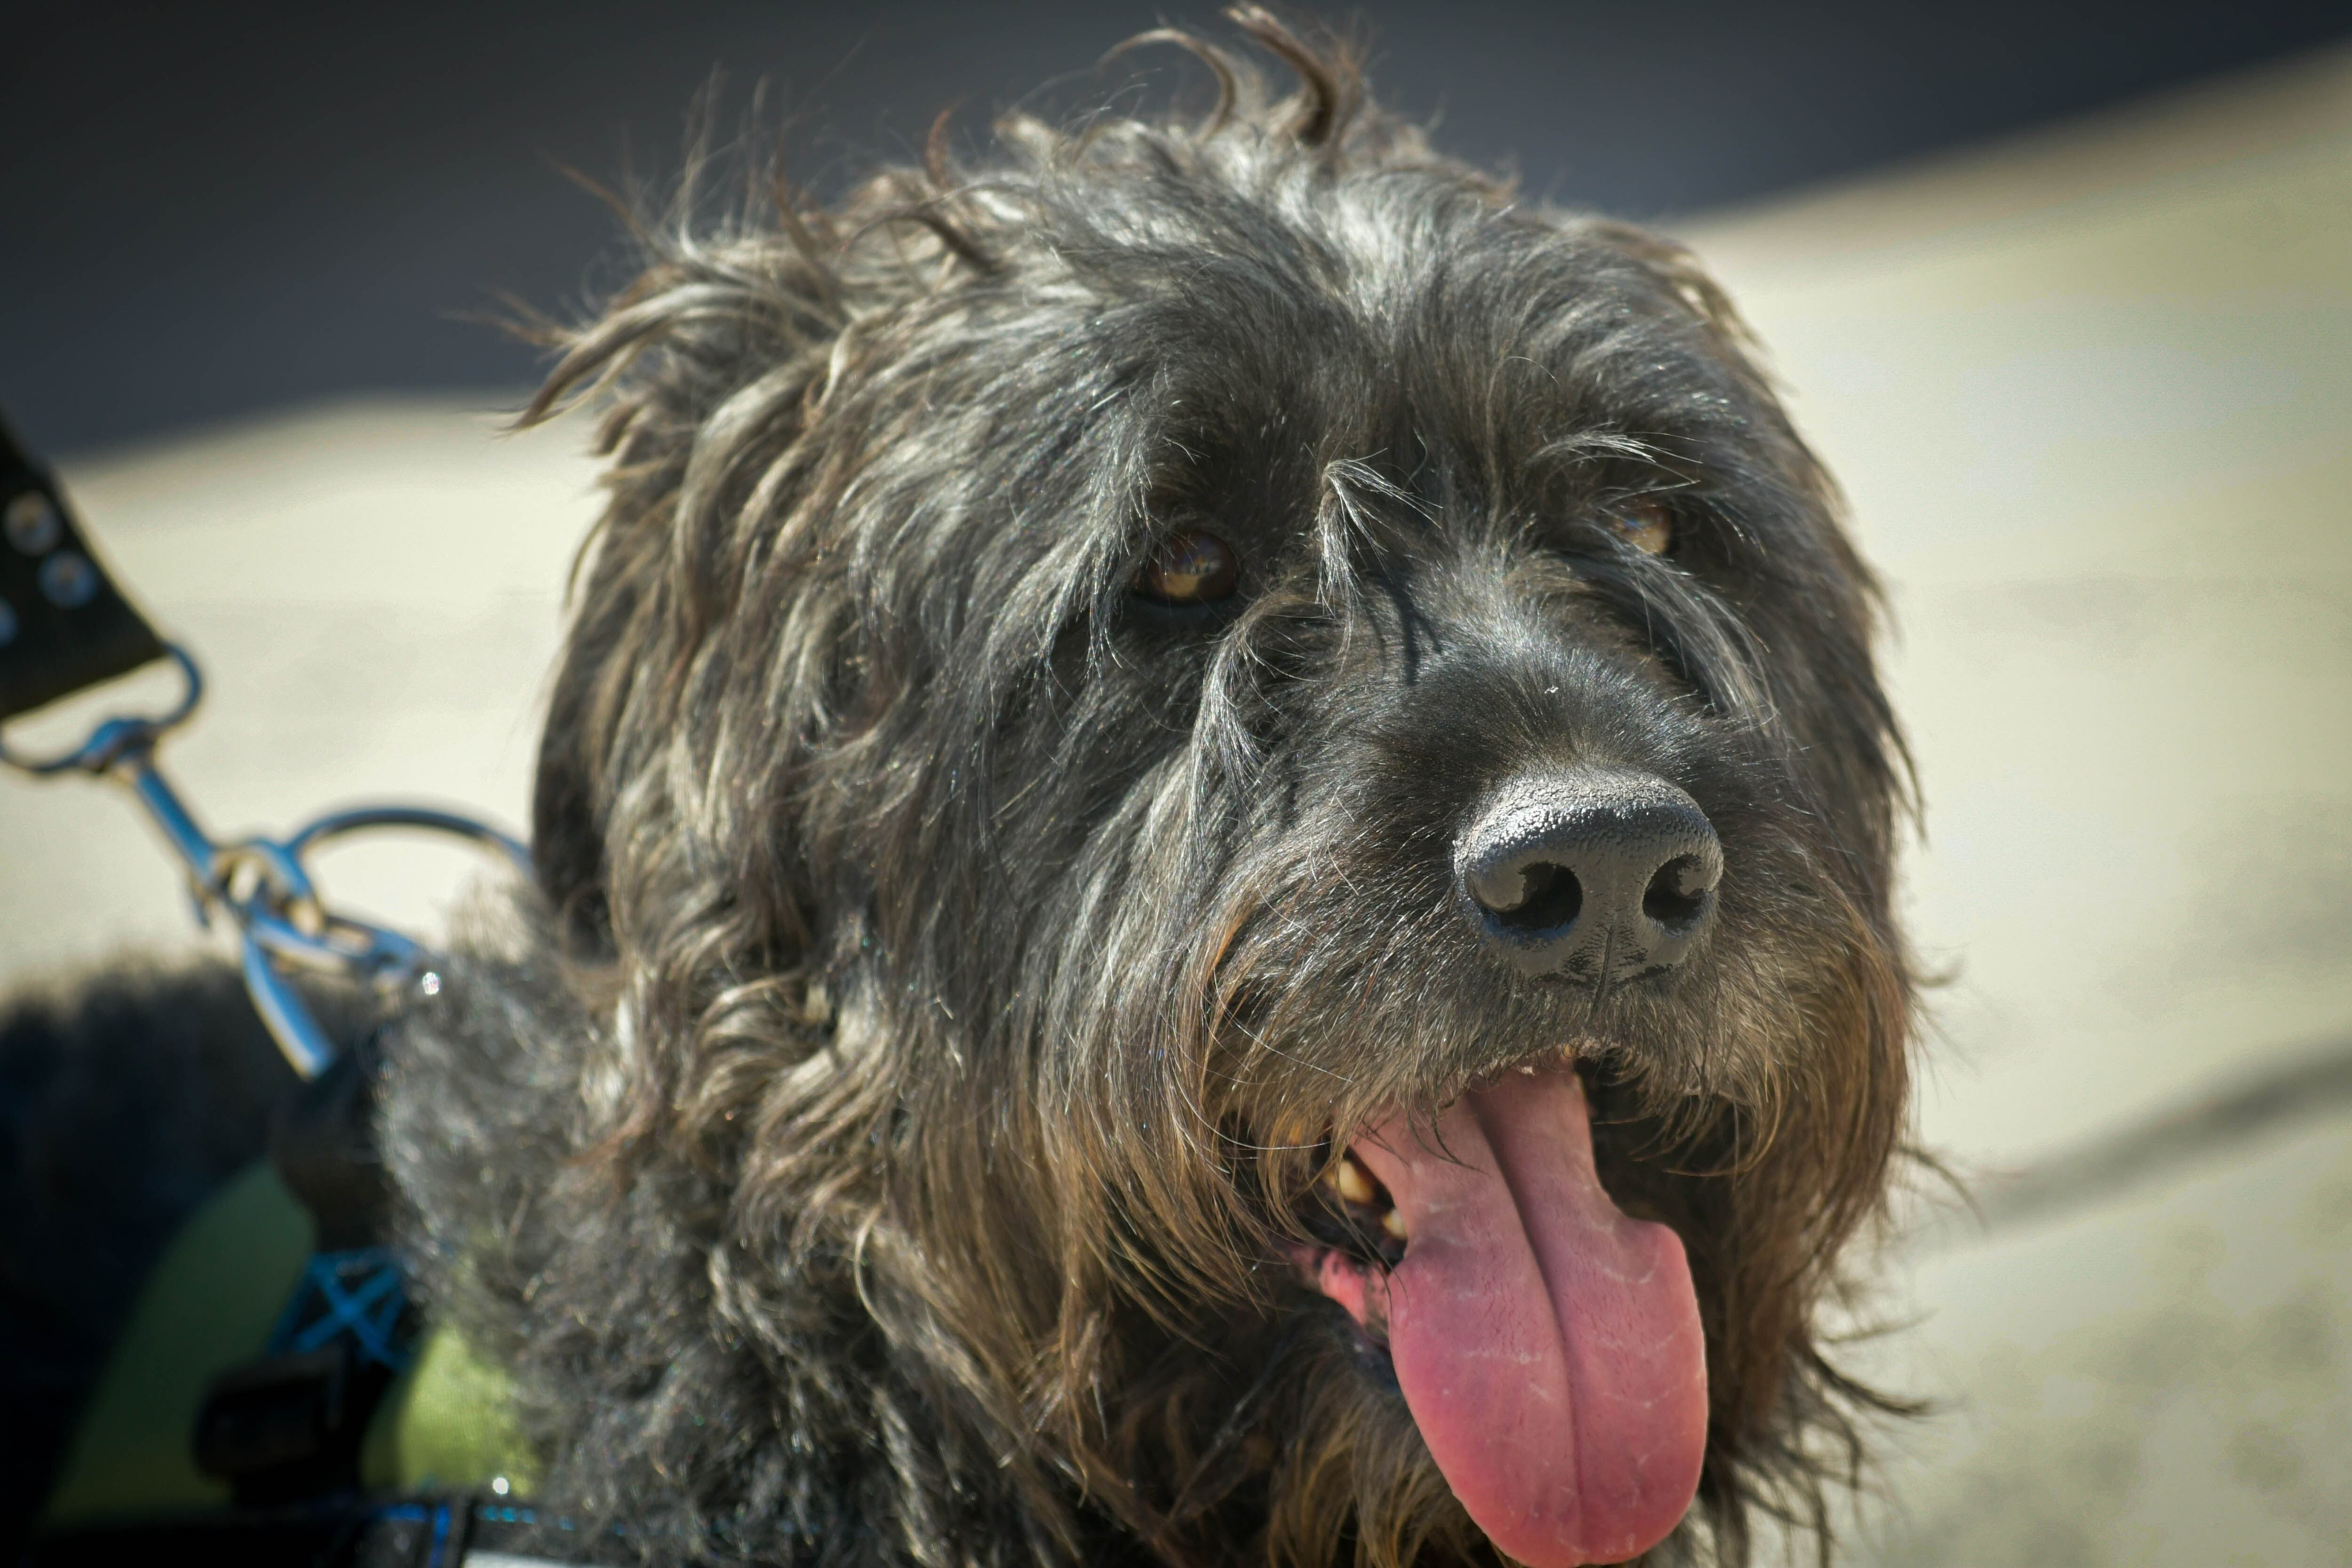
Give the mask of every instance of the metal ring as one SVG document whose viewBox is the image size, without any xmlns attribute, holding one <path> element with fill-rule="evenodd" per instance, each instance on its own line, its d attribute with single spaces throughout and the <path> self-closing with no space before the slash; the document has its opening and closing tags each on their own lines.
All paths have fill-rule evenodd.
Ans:
<svg viewBox="0 0 2352 1568">
<path fill-rule="evenodd" d="M 218 847 L 209 885 L 225 902 L 240 908 L 269 910 L 274 912 L 306 914 L 322 924 L 327 917 L 324 904 L 306 868 L 289 846 L 257 836 Z M 240 875 L 250 868 L 257 879 L 241 890 L 237 886 Z"/>
<path fill-rule="evenodd" d="M 381 982 L 417 964 L 424 951 L 420 944 L 394 931 L 344 916 L 326 915 L 320 933 L 306 932 L 277 911 L 248 905 L 236 909 L 234 916 L 246 938 L 258 944 L 275 961 L 284 961 L 316 972 L 335 973 L 365 982 Z"/>
<path fill-rule="evenodd" d="M 454 813 L 422 807 L 383 805 L 357 807 L 324 816 L 305 826 L 283 843 L 286 852 L 299 861 L 315 846 L 354 833 L 383 828 L 411 828 L 441 833 L 469 839 L 502 853 L 527 877 L 535 870 L 528 845 L 481 821 Z"/>
<path fill-rule="evenodd" d="M 167 643 L 163 647 L 181 670 L 185 684 L 177 703 L 162 716 L 119 716 L 100 721 L 79 746 L 65 753 L 47 758 L 28 758 L 11 752 L 0 738 L 0 763 L 34 775 L 50 775 L 74 769 L 94 773 L 103 773 L 128 750 L 150 741 L 185 721 L 200 703 L 204 689 L 202 672 L 192 656 L 179 645 Z"/>
</svg>

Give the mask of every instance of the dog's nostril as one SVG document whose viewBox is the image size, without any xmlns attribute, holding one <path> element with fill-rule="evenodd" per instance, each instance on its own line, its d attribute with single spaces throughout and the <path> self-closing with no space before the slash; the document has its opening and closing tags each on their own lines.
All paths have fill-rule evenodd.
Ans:
<svg viewBox="0 0 2352 1568">
<path fill-rule="evenodd" d="M 1503 905 L 1480 900 L 1503 927 L 1520 931 L 1546 931 L 1568 926 L 1577 919 L 1583 903 L 1583 889 L 1578 878 L 1568 867 L 1554 863 L 1539 862 L 1517 868 L 1521 886 L 1514 901 Z"/>
<path fill-rule="evenodd" d="M 1654 874 L 1643 894 L 1642 904 L 1643 914 L 1675 934 L 1690 928 L 1706 910 L 1716 879 L 1697 855 L 1688 853 L 1670 860 Z"/>
</svg>

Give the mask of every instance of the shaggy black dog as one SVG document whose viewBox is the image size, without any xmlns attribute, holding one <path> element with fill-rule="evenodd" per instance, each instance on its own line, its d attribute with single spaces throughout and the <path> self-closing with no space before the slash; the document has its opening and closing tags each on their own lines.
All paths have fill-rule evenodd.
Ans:
<svg viewBox="0 0 2352 1568">
<path fill-rule="evenodd" d="M 1757 1510 L 1809 1516 L 1852 1453 L 1855 1390 L 1822 1361 L 1811 1328 L 1845 1240 L 1878 1210 L 1905 1111 L 1910 984 L 1888 903 L 1903 764 L 1873 663 L 1873 589 L 1723 296 L 1672 245 L 1622 225 L 1527 205 L 1367 103 L 1350 60 L 1247 12 L 1242 26 L 1300 79 L 1280 100 L 1223 49 L 1184 38 L 1222 85 L 1204 121 L 1005 122 L 985 157 L 885 173 L 839 205 L 649 232 L 650 268 L 565 350 L 531 416 L 597 401 L 612 500 L 588 558 L 540 761 L 536 888 L 483 918 L 390 1048 L 383 1126 L 436 1310 L 512 1375 L 544 1497 L 624 1523 L 646 1553 L 817 1564 L 1589 1563 L 1745 1554 Z"/>
</svg>

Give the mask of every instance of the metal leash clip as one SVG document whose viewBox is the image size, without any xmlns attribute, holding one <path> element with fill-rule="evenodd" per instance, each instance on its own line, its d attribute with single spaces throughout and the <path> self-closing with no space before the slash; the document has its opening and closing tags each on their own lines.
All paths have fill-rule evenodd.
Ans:
<svg viewBox="0 0 2352 1568">
<path fill-rule="evenodd" d="M 184 677 L 178 701 L 163 715 L 115 717 L 98 724 L 79 748 L 48 758 L 22 757 L 0 740 L 0 762 L 37 776 L 76 772 L 124 783 L 142 804 L 186 873 L 197 917 L 206 926 L 215 915 L 226 920 L 239 937 L 243 978 L 266 1024 L 295 1068 L 308 1079 L 324 1070 L 338 1051 L 289 977 L 299 969 L 358 980 L 387 994 L 415 983 L 432 986 L 425 948 L 401 933 L 333 911 L 323 900 L 304 858 L 322 843 L 373 829 L 417 828 L 463 837 L 502 853 L 528 875 L 530 850 L 517 839 L 475 819 L 431 808 L 389 805 L 353 808 L 320 816 L 281 840 L 255 835 L 222 844 L 208 835 L 156 763 L 156 748 L 164 735 L 192 717 L 203 696 L 202 672 L 186 649 L 168 643 L 165 649 Z"/>
<path fill-rule="evenodd" d="M 98 724 L 78 748 L 47 758 L 18 754 L 0 737 L 0 763 L 37 777 L 79 773 L 124 783 L 144 807 L 185 872 L 199 924 L 224 918 L 238 934 L 244 982 L 269 1031 L 299 1074 L 314 1079 L 335 1059 L 338 1051 L 291 980 L 298 971 L 341 976 L 373 987 L 386 999 L 411 984 L 436 989 L 425 948 L 399 932 L 338 913 L 326 905 L 304 861 L 309 852 L 325 842 L 372 830 L 407 827 L 456 836 L 502 853 L 528 876 L 530 854 L 523 843 L 476 819 L 432 808 L 395 805 L 364 806 L 320 816 L 281 840 L 257 836 L 221 843 L 210 837 L 157 765 L 155 752 L 164 736 L 191 719 L 205 689 L 197 662 L 184 647 L 158 640 L 106 577 L 46 472 L 31 462 L 0 423 L 0 505 L 8 520 L 0 558 L 0 721 L 164 656 L 175 663 L 184 685 L 175 703 L 159 716 L 113 716 Z M 59 559 L 73 565 L 71 594 L 49 592 Z M 16 578 L 37 584 L 27 593 Z"/>
</svg>

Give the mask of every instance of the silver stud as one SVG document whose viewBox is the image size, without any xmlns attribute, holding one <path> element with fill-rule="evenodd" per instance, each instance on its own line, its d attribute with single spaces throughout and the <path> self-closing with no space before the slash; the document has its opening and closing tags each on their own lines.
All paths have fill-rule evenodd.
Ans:
<svg viewBox="0 0 2352 1568">
<path fill-rule="evenodd" d="M 70 550 L 59 551 L 48 556 L 40 566 L 38 577 L 43 595 L 60 608 L 74 609 L 88 605 L 97 595 L 100 580 L 97 570 L 86 556 Z"/>
<path fill-rule="evenodd" d="M 41 555 L 56 546 L 63 535 L 63 522 L 48 497 L 36 489 L 16 495 L 7 504 L 5 514 L 5 531 L 8 542 L 23 555 Z"/>
</svg>

